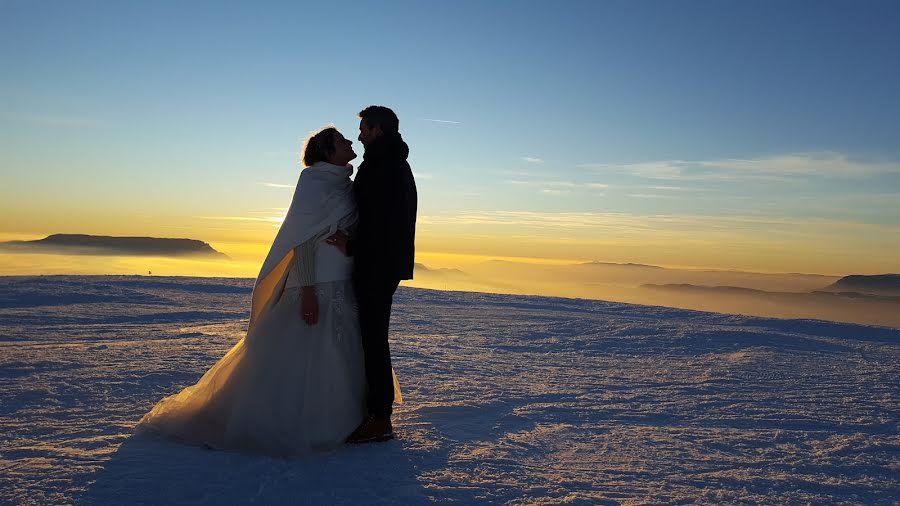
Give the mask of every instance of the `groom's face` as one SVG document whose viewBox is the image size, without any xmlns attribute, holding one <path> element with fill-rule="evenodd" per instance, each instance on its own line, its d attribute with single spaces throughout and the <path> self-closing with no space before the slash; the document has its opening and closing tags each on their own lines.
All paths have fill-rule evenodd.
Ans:
<svg viewBox="0 0 900 506">
<path fill-rule="evenodd" d="M 369 127 L 365 120 L 361 118 L 359 127 L 360 133 L 357 139 L 366 147 L 375 139 L 382 134 L 381 128 L 377 126 L 372 128 Z"/>
</svg>

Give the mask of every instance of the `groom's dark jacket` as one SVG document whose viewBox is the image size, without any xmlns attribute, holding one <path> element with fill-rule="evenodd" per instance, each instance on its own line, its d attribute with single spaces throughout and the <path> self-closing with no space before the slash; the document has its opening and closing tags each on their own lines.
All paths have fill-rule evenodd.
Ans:
<svg viewBox="0 0 900 506">
<path fill-rule="evenodd" d="M 409 149 L 399 133 L 383 135 L 375 139 L 366 147 L 363 161 L 352 184 L 359 215 L 356 231 L 347 245 L 348 253 L 354 257 L 354 276 L 357 281 L 395 281 L 413 278 L 415 227 L 417 207 L 417 190 L 411 168 L 407 161 Z"/>
</svg>

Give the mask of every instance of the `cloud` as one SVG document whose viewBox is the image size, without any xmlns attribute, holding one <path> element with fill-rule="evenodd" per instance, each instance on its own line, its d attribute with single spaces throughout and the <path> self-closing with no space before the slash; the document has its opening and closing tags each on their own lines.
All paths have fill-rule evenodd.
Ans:
<svg viewBox="0 0 900 506">
<path fill-rule="evenodd" d="M 299 151 L 266 151 L 262 153 L 264 157 L 269 158 L 285 158 L 290 157 L 295 159 L 299 157 Z"/>
<path fill-rule="evenodd" d="M 533 181 L 513 180 L 509 180 L 507 183 L 519 186 L 545 187 L 570 188 L 580 186 L 573 182 L 559 181 Z"/>
<path fill-rule="evenodd" d="M 629 164 L 619 164 L 587 163 L 578 165 L 578 167 L 597 170 L 623 172 L 643 178 L 652 179 L 679 179 L 683 174 L 682 165 L 689 162 L 677 161 L 661 161 L 657 162 L 649 162 Z"/>
<path fill-rule="evenodd" d="M 679 160 L 667 160 L 625 164 L 583 163 L 577 167 L 601 171 L 621 172 L 645 179 L 710 181 L 766 181 L 795 182 L 806 177 L 857 178 L 889 173 L 900 173 L 900 163 L 856 158 L 838 152 L 817 152 L 813 153 L 796 153 L 747 159 L 729 158 L 697 161 Z M 660 188 L 675 189 L 681 187 L 671 186 Z"/>
<path fill-rule="evenodd" d="M 483 212 L 476 211 L 453 215 L 421 216 L 417 219 L 418 223 L 429 225 L 450 225 L 477 226 L 481 225 L 521 227 L 543 229 L 580 229 L 601 228 L 608 226 L 618 229 L 622 226 L 629 227 L 644 227 L 640 217 L 617 213 L 566 212 L 552 213 L 546 213 L 527 211 L 505 211 Z"/>
<path fill-rule="evenodd" d="M 158 227 L 168 229 L 187 230 L 191 230 L 195 231 L 198 230 L 198 227 L 193 225 L 178 225 L 162 224 Z M 234 232 L 234 228 L 222 227 L 203 227 L 202 230 L 205 231 L 219 231 Z"/>
<path fill-rule="evenodd" d="M 540 164 L 544 163 L 544 160 L 540 158 L 526 156 L 522 158 L 522 160 L 528 163 L 536 164 Z"/>
<path fill-rule="evenodd" d="M 638 193 L 640 194 L 628 194 L 625 196 L 633 198 L 652 199 L 678 199 L 682 197 L 672 195 L 658 194 Z"/>
<path fill-rule="evenodd" d="M 750 173 L 784 174 L 795 175 L 815 175 L 829 177 L 850 177 L 867 176 L 885 173 L 900 173 L 900 163 L 858 159 L 854 159 L 845 154 L 833 152 L 788 154 L 762 158 L 750 159 L 724 159 L 701 162 L 696 162 L 703 167 Z"/>
<path fill-rule="evenodd" d="M 568 181 L 552 181 L 530 180 L 507 180 L 505 183 L 520 187 L 535 188 L 541 193 L 549 195 L 563 195 L 572 193 L 572 191 L 586 190 L 590 190 L 592 195 L 597 196 L 603 196 L 604 194 L 596 192 L 592 190 L 607 189 L 609 185 L 597 183 L 584 183 Z"/>
<path fill-rule="evenodd" d="M 679 236 L 687 232 L 707 232 L 713 230 L 729 233 L 739 236 L 749 231 L 792 238 L 804 235 L 818 235 L 827 232 L 842 237 L 854 232 L 870 237 L 880 237 L 896 242 L 900 235 L 900 225 L 882 224 L 820 218 L 795 218 L 737 215 L 730 216 L 712 215 L 629 214 L 621 213 L 502 211 L 475 211 L 451 215 L 426 215 L 418 217 L 417 222 L 423 225 L 438 226 L 461 226 L 469 232 L 480 226 L 508 227 L 512 230 L 538 230 L 556 232 L 563 230 L 582 230 L 601 238 L 605 234 L 634 235 L 648 232 L 661 236 Z"/>
<path fill-rule="evenodd" d="M 439 119 L 425 118 L 418 118 L 418 120 L 438 123 L 449 124 L 462 124 L 462 122 L 456 121 Z"/>
<path fill-rule="evenodd" d="M 501 175 L 505 176 L 522 177 L 540 177 L 539 173 L 523 171 L 509 170 L 493 170 L 492 173 Z"/>
<path fill-rule="evenodd" d="M 237 216 L 194 216 L 198 219 L 232 222 L 248 222 L 267 223 L 276 228 L 282 225 L 287 213 L 288 208 L 284 207 L 274 207 L 266 210 L 252 211 L 246 211 L 247 215 Z"/>
<path fill-rule="evenodd" d="M 95 118 L 74 116 L 37 114 L 29 114 L 18 117 L 20 120 L 33 125 L 53 127 L 72 128 L 92 128 L 104 126 L 108 122 Z"/>
<path fill-rule="evenodd" d="M 240 221 L 263 222 L 279 224 L 283 221 L 284 217 L 270 216 L 262 217 L 240 216 L 200 216 L 196 218 L 208 220 L 235 221 Z"/>
<path fill-rule="evenodd" d="M 282 184 L 276 183 L 261 182 L 257 184 L 259 184 L 267 187 L 276 188 L 294 188 L 297 186 L 295 185 Z"/>
<path fill-rule="evenodd" d="M 645 188 L 654 190 L 667 191 L 707 191 L 706 189 L 694 188 L 681 187 L 675 186 L 649 186 Z"/>
</svg>

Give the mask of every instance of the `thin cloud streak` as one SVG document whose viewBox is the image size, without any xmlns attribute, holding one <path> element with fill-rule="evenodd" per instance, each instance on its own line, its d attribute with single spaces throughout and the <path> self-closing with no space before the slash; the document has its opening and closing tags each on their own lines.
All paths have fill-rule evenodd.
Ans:
<svg viewBox="0 0 900 506">
<path fill-rule="evenodd" d="M 276 217 L 272 216 L 266 217 L 231 216 L 230 216 L 199 216 L 195 218 L 210 220 L 237 221 L 251 221 L 256 222 L 279 223 L 283 222 L 283 217 Z"/>
<path fill-rule="evenodd" d="M 267 151 L 262 153 L 263 156 L 267 158 L 285 158 L 289 157 L 298 158 L 299 156 L 299 151 Z"/>
<path fill-rule="evenodd" d="M 694 161 L 684 160 L 666 160 L 624 164 L 588 163 L 579 164 L 578 167 L 600 171 L 609 171 L 620 172 L 646 179 L 711 181 L 757 181 L 796 182 L 809 177 L 842 178 L 853 178 L 866 177 L 881 174 L 900 173 L 900 162 L 877 161 L 851 157 L 845 154 L 834 152 L 817 152 L 815 153 L 794 153 L 749 159 L 721 159 Z"/>
<path fill-rule="evenodd" d="M 105 126 L 107 122 L 96 118 L 72 116 L 61 115 L 27 114 L 29 115 L 19 116 L 18 119 L 25 122 L 33 125 L 49 127 L 72 128 L 92 128 Z"/>
<path fill-rule="evenodd" d="M 515 186 L 527 188 L 535 188 L 540 193 L 546 195 L 567 195 L 577 191 L 582 191 L 587 190 L 592 196 L 605 196 L 605 194 L 594 191 L 608 188 L 608 185 L 596 183 L 578 183 L 567 181 L 535 181 L 513 180 L 507 180 L 506 183 Z"/>
<path fill-rule="evenodd" d="M 834 152 L 821 152 L 819 153 L 807 153 L 789 154 L 763 158 L 751 159 L 725 159 L 702 162 L 698 162 L 699 166 L 746 172 L 803 175 L 815 175 L 829 177 L 849 177 L 866 176 L 887 173 L 900 173 L 900 163 L 854 159 L 845 154 Z"/>
<path fill-rule="evenodd" d="M 683 197 L 671 195 L 657 194 L 648 194 L 644 193 L 642 194 L 627 194 L 626 196 L 631 198 L 652 199 L 679 199 Z"/>
<path fill-rule="evenodd" d="M 579 229 L 627 234 L 651 231 L 655 233 L 679 233 L 713 229 L 741 234 L 751 231 L 772 234 L 796 235 L 800 231 L 807 233 L 832 233 L 838 235 L 851 232 L 856 232 L 889 238 L 895 236 L 900 244 L 900 225 L 880 224 L 857 221 L 816 218 L 790 218 L 740 215 L 728 216 L 697 215 L 685 216 L 662 214 L 641 215 L 621 213 L 570 212 L 543 213 L 527 211 L 464 212 L 453 215 L 422 215 L 417 221 L 423 225 L 438 226 L 505 226 L 515 228 L 556 230 L 563 229 L 575 230 Z"/>
<path fill-rule="evenodd" d="M 702 181 L 733 182 L 760 181 L 790 183 L 799 182 L 798 178 L 787 177 L 782 175 L 766 174 L 761 173 L 757 174 L 741 173 L 734 171 L 714 171 L 707 167 L 702 166 L 697 162 L 675 161 L 665 161 L 618 165 L 604 164 L 582 164 L 578 167 L 593 169 L 599 171 L 609 171 L 626 173 L 643 179 L 658 180 Z"/>
<path fill-rule="evenodd" d="M 421 121 L 425 121 L 438 123 L 449 124 L 462 124 L 462 122 L 457 121 L 447 120 L 428 118 L 417 118 Z"/>
<path fill-rule="evenodd" d="M 274 188 L 295 188 L 296 186 L 297 185 L 293 185 L 274 183 L 261 182 L 257 184 L 259 184 L 263 186 Z"/>
<path fill-rule="evenodd" d="M 522 158 L 522 160 L 528 163 L 536 164 L 540 164 L 544 163 L 544 160 L 540 158 L 534 157 L 529 157 L 527 156 Z"/>
<path fill-rule="evenodd" d="M 506 180 L 505 183 L 516 186 L 523 187 L 529 187 L 553 189 L 576 189 L 581 190 L 585 189 L 596 190 L 603 190 L 609 188 L 609 185 L 600 183 L 584 183 L 568 181 L 551 181 L 529 180 Z"/>
<path fill-rule="evenodd" d="M 697 192 L 703 192 L 712 191 L 711 189 L 707 188 L 686 187 L 674 186 L 642 186 L 636 188 L 643 188 L 652 190 L 665 191 L 690 192 L 696 191 Z"/>
<path fill-rule="evenodd" d="M 579 186 L 576 183 L 563 181 L 534 181 L 512 180 L 508 180 L 507 183 L 519 186 L 551 187 L 558 187 L 573 188 Z"/>
<path fill-rule="evenodd" d="M 504 176 L 521 177 L 539 177 L 540 175 L 539 173 L 523 171 L 507 170 L 493 170 L 492 173 Z"/>
<path fill-rule="evenodd" d="M 543 213 L 527 211 L 497 211 L 495 212 L 479 212 L 463 213 L 455 215 L 431 216 L 422 216 L 416 220 L 423 225 L 441 225 L 448 226 L 459 225 L 467 227 L 476 226 L 507 226 L 517 228 L 544 229 L 556 231 L 563 229 L 599 229 L 611 231 L 618 231 L 644 229 L 649 229 L 645 218 L 621 213 L 600 213 L 578 212 Z"/>
</svg>

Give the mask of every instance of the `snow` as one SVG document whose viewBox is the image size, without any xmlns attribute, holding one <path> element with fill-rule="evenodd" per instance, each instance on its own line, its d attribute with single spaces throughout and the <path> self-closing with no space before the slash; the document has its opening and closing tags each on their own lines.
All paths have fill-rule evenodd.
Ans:
<svg viewBox="0 0 900 506">
<path fill-rule="evenodd" d="M 485 502 L 521 504 L 681 504 L 686 503 L 897 504 L 900 497 L 900 330 L 811 320 L 778 320 L 598 301 L 437 291 L 401 287 L 395 299 L 392 348 L 405 399 L 393 416 L 400 439 L 388 443 L 345 447 L 326 454 L 280 459 L 211 451 L 132 435 L 132 426 L 159 398 L 194 382 L 245 332 L 252 281 L 246 279 L 101 276 L 0 277 L 0 504 L 298 504 Z"/>
</svg>

